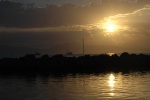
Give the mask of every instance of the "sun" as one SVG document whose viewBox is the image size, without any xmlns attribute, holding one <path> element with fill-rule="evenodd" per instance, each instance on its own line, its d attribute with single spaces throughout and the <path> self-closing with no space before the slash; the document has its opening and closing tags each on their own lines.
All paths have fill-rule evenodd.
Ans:
<svg viewBox="0 0 150 100">
<path fill-rule="evenodd" d="M 117 31 L 119 27 L 118 26 L 116 21 L 108 19 L 109 20 L 104 21 L 102 25 L 103 30 L 108 33 L 112 33 Z"/>
<path fill-rule="evenodd" d="M 115 30 L 115 25 L 111 24 L 109 24 L 106 28 L 108 32 L 114 32 Z"/>
</svg>

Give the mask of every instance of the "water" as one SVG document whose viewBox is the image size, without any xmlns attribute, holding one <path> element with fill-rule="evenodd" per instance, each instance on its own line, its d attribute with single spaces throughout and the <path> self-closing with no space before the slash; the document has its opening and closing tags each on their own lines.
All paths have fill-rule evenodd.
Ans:
<svg viewBox="0 0 150 100">
<path fill-rule="evenodd" d="M 114 73 L 98 74 L 94 75 L 94 74 L 85 75 L 78 74 L 74 75 L 70 74 L 64 76 L 44 75 L 1 75 L 0 78 L 0 100 L 150 100 L 150 73 L 141 73 L 137 72 L 135 73 L 126 74 L 118 73 Z"/>
</svg>

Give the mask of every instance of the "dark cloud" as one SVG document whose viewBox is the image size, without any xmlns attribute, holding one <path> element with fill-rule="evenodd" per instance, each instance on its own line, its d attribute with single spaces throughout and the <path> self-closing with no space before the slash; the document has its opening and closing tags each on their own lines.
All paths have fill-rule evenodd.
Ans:
<svg viewBox="0 0 150 100">
<path fill-rule="evenodd" d="M 32 4 L 24 5 L 20 3 L 16 3 L 8 1 L 0 1 L 0 14 L 1 12 L 0 21 L 0 26 L 9 27 L 21 27 L 25 28 L 36 27 L 47 27 L 54 26 L 52 27 L 61 26 L 80 25 L 90 24 L 95 23 L 105 17 L 113 15 L 122 13 L 126 13 L 134 11 L 142 7 L 146 4 L 150 2 L 149 0 L 145 0 L 145 2 L 140 1 L 132 3 L 127 1 L 109 0 L 104 0 L 100 3 L 92 3 L 88 5 L 84 6 L 79 6 L 72 4 L 69 3 L 61 5 L 62 6 L 50 5 L 45 6 L 47 7 L 39 8 L 34 6 L 34 4 Z"/>
<path fill-rule="evenodd" d="M 15 2 L 29 3 L 36 3 L 36 5 L 41 6 L 47 4 L 52 4 L 61 5 L 65 3 L 71 3 L 79 5 L 84 5 L 88 4 L 92 2 L 98 3 L 102 1 L 100 0 L 9 0 Z"/>
</svg>

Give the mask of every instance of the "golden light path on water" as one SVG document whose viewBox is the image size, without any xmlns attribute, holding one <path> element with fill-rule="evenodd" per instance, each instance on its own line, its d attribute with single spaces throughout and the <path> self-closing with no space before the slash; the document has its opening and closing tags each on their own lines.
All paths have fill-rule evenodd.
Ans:
<svg viewBox="0 0 150 100">
<path fill-rule="evenodd" d="M 110 88 L 110 95 L 112 96 L 116 95 L 112 92 L 114 91 L 115 83 L 115 76 L 112 74 L 110 74 L 108 80 L 108 85 Z"/>
</svg>

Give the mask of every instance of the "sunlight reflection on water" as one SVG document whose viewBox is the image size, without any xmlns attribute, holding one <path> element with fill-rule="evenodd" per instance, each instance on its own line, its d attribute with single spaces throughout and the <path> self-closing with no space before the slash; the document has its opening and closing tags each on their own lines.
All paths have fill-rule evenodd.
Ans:
<svg viewBox="0 0 150 100">
<path fill-rule="evenodd" d="M 113 88 L 115 84 L 115 79 L 114 81 L 115 77 L 113 74 L 110 74 L 108 82 L 111 89 Z"/>
<path fill-rule="evenodd" d="M 114 96 L 116 94 L 114 93 L 113 92 L 115 84 L 115 76 L 112 74 L 110 74 L 108 81 L 108 82 L 110 89 L 110 94 L 109 92 L 110 96 Z"/>
<path fill-rule="evenodd" d="M 0 94 L 0 100 L 18 100 L 24 98 L 24 100 L 29 100 L 27 99 L 34 100 L 85 100 L 135 100 L 149 100 L 150 96 L 150 90 L 149 85 L 150 87 L 150 73 L 140 74 L 142 73 L 132 73 L 128 74 L 116 73 L 106 73 L 108 74 L 103 74 L 93 75 L 95 74 L 82 75 L 78 74 L 76 75 L 56 76 L 51 76 L 49 75 L 45 76 L 41 76 L 37 75 L 33 77 L 30 77 L 30 75 L 21 77 L 15 76 L 11 76 L 3 77 L 5 76 L 0 76 L 0 91 L 3 95 Z"/>
</svg>

